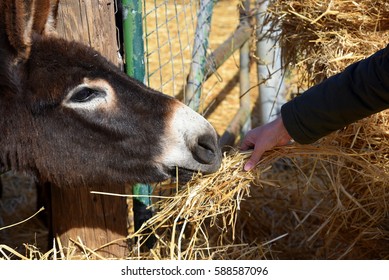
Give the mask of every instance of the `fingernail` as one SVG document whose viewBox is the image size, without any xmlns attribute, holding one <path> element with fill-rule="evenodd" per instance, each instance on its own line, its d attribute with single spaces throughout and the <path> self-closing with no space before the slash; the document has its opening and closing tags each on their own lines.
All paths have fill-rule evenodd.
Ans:
<svg viewBox="0 0 389 280">
<path fill-rule="evenodd" d="M 253 165 L 250 161 L 246 163 L 244 167 L 244 170 L 247 171 L 251 170 L 253 166 Z"/>
</svg>

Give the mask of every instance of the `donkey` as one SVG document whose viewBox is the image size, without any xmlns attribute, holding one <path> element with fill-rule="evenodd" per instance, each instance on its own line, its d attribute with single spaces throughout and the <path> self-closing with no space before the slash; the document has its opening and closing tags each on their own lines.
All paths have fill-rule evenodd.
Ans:
<svg viewBox="0 0 389 280">
<path fill-rule="evenodd" d="M 158 182 L 174 177 L 178 170 L 179 178 L 189 178 L 194 172 L 211 173 L 217 171 L 221 163 L 221 155 L 216 132 L 207 120 L 177 100 L 147 87 L 126 75 L 94 50 L 79 43 L 67 41 L 53 36 L 58 0 L 1 0 L 0 5 L 0 173 L 6 170 L 20 171 L 31 175 L 42 185 L 48 182 L 65 189 L 72 189 L 84 186 L 112 186 L 138 182 Z"/>
<path fill-rule="evenodd" d="M 181 175 L 197 172 L 209 173 L 214 172 L 220 167 L 221 156 L 216 133 L 208 121 L 175 99 L 147 87 L 124 74 L 96 51 L 79 43 L 66 41 L 51 35 L 58 3 L 44 0 L 27 1 L 17 0 L 1 0 L 0 6 L 0 170 L 16 170 L 31 174 L 40 182 L 51 182 L 64 187 L 96 184 L 101 185 L 140 182 L 155 182 L 165 180 L 175 175 L 177 167 Z"/>
</svg>

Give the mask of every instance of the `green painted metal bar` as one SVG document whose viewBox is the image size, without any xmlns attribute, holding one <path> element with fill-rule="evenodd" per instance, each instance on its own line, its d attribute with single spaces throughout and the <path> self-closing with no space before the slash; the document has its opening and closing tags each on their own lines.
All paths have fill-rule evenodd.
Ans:
<svg viewBox="0 0 389 280">
<path fill-rule="evenodd" d="M 144 48 L 143 36 L 142 5 L 142 0 L 123 0 L 123 17 L 124 47 L 125 53 L 126 73 L 130 76 L 144 83 L 145 75 Z"/>
<path fill-rule="evenodd" d="M 206 54 L 208 47 L 209 41 L 209 36 L 211 25 L 212 14 L 215 0 L 200 0 L 200 4 L 197 16 L 198 16 L 193 49 L 192 56 L 192 62 L 190 72 L 188 78 L 188 82 L 185 89 L 184 96 L 184 102 L 195 111 L 199 111 L 198 110 L 200 106 L 201 94 L 201 87 L 204 80 L 204 73 L 206 62 Z"/>
<path fill-rule="evenodd" d="M 126 72 L 128 75 L 144 83 L 145 81 L 144 43 L 143 32 L 142 3 L 143 0 L 123 0 L 122 4 L 123 6 L 123 31 L 125 56 Z M 150 196 L 152 192 L 152 186 L 145 184 L 139 184 L 141 183 L 133 185 L 132 189 L 134 197 L 133 202 L 134 222 L 135 232 L 139 229 L 145 221 L 152 217 L 152 210 L 149 208 L 152 203 Z M 146 245 L 150 248 L 154 245 L 154 239 L 150 238 L 146 241 Z"/>
</svg>

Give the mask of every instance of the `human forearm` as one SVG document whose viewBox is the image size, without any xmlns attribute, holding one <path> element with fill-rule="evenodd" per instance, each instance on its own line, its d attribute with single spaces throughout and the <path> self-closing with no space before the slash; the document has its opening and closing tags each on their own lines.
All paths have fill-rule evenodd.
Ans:
<svg viewBox="0 0 389 280">
<path fill-rule="evenodd" d="M 385 49 L 378 52 L 366 59 L 351 65 L 342 72 L 309 89 L 301 96 L 294 99 L 283 106 L 281 111 L 284 124 L 289 133 L 295 141 L 304 144 L 313 142 L 324 136 L 353 122 L 380 111 L 389 107 L 389 56 L 387 55 L 388 49 Z"/>
</svg>

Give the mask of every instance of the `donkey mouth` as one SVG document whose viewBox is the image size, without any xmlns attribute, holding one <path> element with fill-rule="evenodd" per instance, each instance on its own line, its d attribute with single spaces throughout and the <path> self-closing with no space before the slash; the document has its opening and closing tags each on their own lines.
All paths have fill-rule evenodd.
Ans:
<svg viewBox="0 0 389 280">
<path fill-rule="evenodd" d="M 176 180 L 179 184 L 180 185 L 184 185 L 192 180 L 195 174 L 197 174 L 199 171 L 187 169 L 186 168 L 176 167 L 178 168 L 170 169 L 169 171 L 169 175 Z"/>
<path fill-rule="evenodd" d="M 200 173 L 203 174 L 210 174 L 216 172 L 219 170 L 221 163 L 221 156 L 215 156 L 213 160 L 212 164 L 202 164 L 196 168 L 181 167 L 179 166 L 173 167 L 168 169 L 168 174 L 169 174 L 171 178 L 175 178 L 178 183 L 181 184 L 185 184 L 192 180 L 192 179 L 195 175 Z"/>
</svg>

